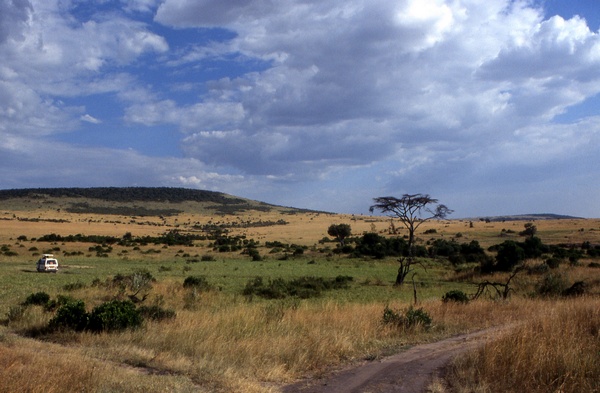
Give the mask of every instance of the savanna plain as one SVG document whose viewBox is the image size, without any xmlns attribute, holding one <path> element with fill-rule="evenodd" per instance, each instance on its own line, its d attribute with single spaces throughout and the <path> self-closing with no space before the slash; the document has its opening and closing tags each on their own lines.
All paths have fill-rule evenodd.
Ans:
<svg viewBox="0 0 600 393">
<path fill-rule="evenodd" d="M 122 210 L 106 202 L 39 196 L 33 199 L 4 200 L 0 206 L 0 392 L 279 392 L 287 385 L 303 379 L 317 379 L 348 365 L 377 361 L 408 347 L 494 326 L 508 326 L 496 339 L 454 360 L 429 388 L 433 392 L 600 392 L 600 219 L 536 219 L 499 221 L 475 219 L 449 219 L 424 222 L 417 231 L 418 257 L 403 286 L 394 285 L 403 242 L 406 232 L 399 221 L 382 216 L 341 215 L 276 207 L 246 208 L 224 212 L 196 202 L 135 204 L 141 214 Z M 36 262 L 44 252 L 53 254 L 61 264 L 58 273 L 37 273 Z M 349 224 L 352 233 L 342 244 L 327 233 L 330 225 Z M 509 255 L 508 265 L 499 266 L 499 253 Z"/>
</svg>

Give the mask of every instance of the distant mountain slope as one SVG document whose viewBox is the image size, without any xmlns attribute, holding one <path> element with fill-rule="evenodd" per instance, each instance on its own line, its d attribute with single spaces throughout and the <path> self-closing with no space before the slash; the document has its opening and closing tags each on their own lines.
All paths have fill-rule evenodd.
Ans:
<svg viewBox="0 0 600 393">
<path fill-rule="evenodd" d="M 127 201 L 165 202 L 178 203 L 187 201 L 204 202 L 209 202 L 225 204 L 235 204 L 248 202 L 245 199 L 237 198 L 219 192 L 181 188 L 155 187 L 95 187 L 93 188 L 39 188 L 0 190 L 0 200 L 15 198 L 36 197 L 42 196 L 59 198 L 61 197 L 97 199 L 120 202 Z"/>
<path fill-rule="evenodd" d="M 190 209 L 185 204 L 194 203 L 194 212 L 199 208 L 221 214 L 235 214 L 249 210 L 267 211 L 274 210 L 280 210 L 286 212 L 307 212 L 311 210 L 284 207 L 238 197 L 219 192 L 193 189 L 161 187 L 95 187 L 93 188 L 37 188 L 0 190 L 0 200 L 5 208 L 30 206 L 54 205 L 67 211 L 75 213 L 87 213 L 133 215 L 169 215 L 176 214 Z"/>
<path fill-rule="evenodd" d="M 570 219 L 581 219 L 581 217 L 546 213 L 541 214 L 532 214 L 510 215 L 499 216 L 487 217 L 479 217 L 476 219 L 483 221 L 495 221 L 493 222 L 502 221 L 524 221 L 547 220 Z"/>
</svg>

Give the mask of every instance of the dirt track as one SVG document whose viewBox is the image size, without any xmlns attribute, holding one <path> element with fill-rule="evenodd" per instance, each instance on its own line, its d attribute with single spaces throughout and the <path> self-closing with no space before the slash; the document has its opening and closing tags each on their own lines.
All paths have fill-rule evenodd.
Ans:
<svg viewBox="0 0 600 393">
<path fill-rule="evenodd" d="M 453 337 L 433 343 L 415 346 L 398 354 L 380 360 L 367 363 L 348 369 L 340 371 L 322 379 L 305 380 L 283 388 L 281 392 L 288 393 L 379 393 L 385 392 L 422 393 L 432 381 L 454 357 L 464 352 L 482 345 L 488 340 L 497 336 L 501 328 L 491 328 L 485 330 Z"/>
</svg>

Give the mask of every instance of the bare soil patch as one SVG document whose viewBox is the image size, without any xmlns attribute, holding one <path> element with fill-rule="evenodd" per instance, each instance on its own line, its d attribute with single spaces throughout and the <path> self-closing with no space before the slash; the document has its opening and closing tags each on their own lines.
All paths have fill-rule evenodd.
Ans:
<svg viewBox="0 0 600 393">
<path fill-rule="evenodd" d="M 436 342 L 416 346 L 395 355 L 371 362 L 367 362 L 339 371 L 322 378 L 305 380 L 284 387 L 281 392 L 288 393 L 372 393 L 389 392 L 418 393 L 425 392 L 430 383 L 443 372 L 444 367 L 455 357 L 469 350 L 475 349 L 495 337 L 508 327 L 495 327 L 471 333 L 456 336 Z"/>
</svg>

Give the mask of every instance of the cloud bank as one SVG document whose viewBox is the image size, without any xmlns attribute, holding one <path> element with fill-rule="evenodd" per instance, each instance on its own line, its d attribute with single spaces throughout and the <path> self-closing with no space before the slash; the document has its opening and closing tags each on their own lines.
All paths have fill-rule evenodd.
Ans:
<svg viewBox="0 0 600 393">
<path fill-rule="evenodd" d="M 576 117 L 574 109 L 587 107 L 600 91 L 600 35 L 590 30 L 584 18 L 550 15 L 530 1 L 355 0 L 330 2 L 249 0 L 223 1 L 180 0 L 119 2 L 85 11 L 85 1 L 0 1 L 0 42 L 0 102 L 0 133 L 4 136 L 0 151 L 9 153 L 3 187 L 49 185 L 48 168 L 27 155 L 27 150 L 54 144 L 67 159 L 54 170 L 68 172 L 71 185 L 129 185 L 133 178 L 148 185 L 177 185 L 214 189 L 281 204 L 344 212 L 365 212 L 374 196 L 421 192 L 436 196 L 462 216 L 541 212 L 598 216 L 600 204 L 593 196 L 599 190 L 596 151 L 600 133 L 597 111 Z M 159 127 L 173 127 L 180 142 L 180 155 L 159 160 L 123 148 L 108 150 L 86 146 L 87 153 L 106 163 L 106 172 L 116 174 L 105 179 L 89 179 L 90 166 L 67 136 L 83 132 L 84 124 L 108 126 L 105 117 L 90 112 L 86 102 L 95 96 L 108 103 L 114 126 L 124 134 L 137 127 L 150 130 Z M 178 42 L 177 34 L 187 31 L 203 32 L 208 39 Z M 21 166 L 30 168 L 18 177 L 9 174 Z M 32 146 L 31 137 L 41 138 Z"/>
</svg>

